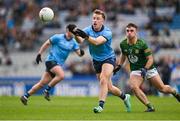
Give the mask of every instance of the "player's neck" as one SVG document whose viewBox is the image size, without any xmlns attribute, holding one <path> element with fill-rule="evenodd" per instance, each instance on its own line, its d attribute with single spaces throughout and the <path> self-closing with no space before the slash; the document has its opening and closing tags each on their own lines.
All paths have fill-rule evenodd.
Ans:
<svg viewBox="0 0 180 121">
<path fill-rule="evenodd" d="M 65 36 L 65 37 L 68 41 L 72 39 L 72 36 L 71 36 L 66 33 Z"/>
<path fill-rule="evenodd" d="M 133 45 L 134 43 L 135 45 L 137 41 L 137 37 L 133 37 L 135 38 L 127 39 L 128 40 L 128 44 Z"/>
</svg>

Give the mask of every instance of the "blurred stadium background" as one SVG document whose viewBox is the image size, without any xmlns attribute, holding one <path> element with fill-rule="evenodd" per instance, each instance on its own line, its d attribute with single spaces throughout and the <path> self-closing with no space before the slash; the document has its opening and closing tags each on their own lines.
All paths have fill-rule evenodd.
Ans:
<svg viewBox="0 0 180 121">
<path fill-rule="evenodd" d="M 61 33 L 65 31 L 65 26 L 70 23 L 74 23 L 81 28 L 83 28 L 91 24 L 91 12 L 97 8 L 104 10 L 107 14 L 107 18 L 106 25 L 112 29 L 113 33 L 113 41 L 112 45 L 118 57 L 120 53 L 119 46 L 120 40 L 125 36 L 124 29 L 127 23 L 132 22 L 139 26 L 139 36 L 147 41 L 153 50 L 156 64 L 163 80 L 165 84 L 169 84 L 176 88 L 180 92 L 180 0 L 0 0 L 0 95 L 21 95 L 40 79 L 40 77 L 45 68 L 43 63 L 36 65 L 34 61 L 38 50 L 42 43 L 55 33 Z M 52 94 L 56 95 L 73 96 L 97 96 L 99 88 L 96 79 L 86 43 L 80 46 L 86 51 L 86 55 L 84 57 L 80 58 L 73 54 L 68 59 L 64 67 L 66 76 L 66 79 L 59 84 L 52 90 Z M 114 83 L 125 91 L 131 93 L 127 83 L 129 71 L 128 66 L 125 66 L 119 73 L 112 78 Z M 53 9 L 55 13 L 55 18 L 51 23 L 45 24 L 40 21 L 38 17 L 39 10 L 46 6 L 47 6 Z M 160 95 L 154 88 L 150 88 L 150 85 L 147 81 L 142 87 L 147 94 Z M 40 90 L 37 94 L 41 94 Z M 45 57 L 46 53 L 42 56 Z"/>
</svg>

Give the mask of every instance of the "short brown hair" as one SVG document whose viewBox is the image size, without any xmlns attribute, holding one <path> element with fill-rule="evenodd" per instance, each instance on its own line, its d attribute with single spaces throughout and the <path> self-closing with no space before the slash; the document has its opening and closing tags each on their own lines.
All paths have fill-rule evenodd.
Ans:
<svg viewBox="0 0 180 121">
<path fill-rule="evenodd" d="M 138 29 L 138 26 L 137 25 L 133 23 L 130 23 L 126 26 L 127 28 L 132 27 Z"/>
<path fill-rule="evenodd" d="M 104 11 L 97 9 L 96 9 L 92 12 L 95 14 L 102 15 L 102 16 L 105 21 L 106 16 L 105 18 L 105 14 Z"/>
</svg>

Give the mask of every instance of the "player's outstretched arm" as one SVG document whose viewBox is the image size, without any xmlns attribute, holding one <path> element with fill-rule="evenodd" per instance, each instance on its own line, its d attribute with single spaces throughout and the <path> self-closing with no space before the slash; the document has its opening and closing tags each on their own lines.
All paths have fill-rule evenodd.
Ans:
<svg viewBox="0 0 180 121">
<path fill-rule="evenodd" d="M 79 34 L 78 36 L 77 29 L 78 29 L 76 25 L 74 24 L 69 24 L 67 27 L 67 28 L 70 32 L 74 34 L 75 38 L 78 43 L 82 43 L 84 41 L 84 37 L 83 39 Z"/>
<path fill-rule="evenodd" d="M 79 29 L 76 25 L 72 24 L 69 24 L 67 27 L 71 33 L 72 32 L 75 36 L 75 40 L 76 39 L 78 43 L 82 43 L 84 40 L 84 39 L 89 41 L 91 43 L 95 45 L 99 45 L 105 43 L 107 40 L 102 36 L 100 36 L 96 38 L 94 38 L 86 34 L 83 30 Z"/>
<path fill-rule="evenodd" d="M 106 42 L 107 40 L 102 36 L 100 36 L 96 38 L 90 37 L 88 39 L 89 42 L 95 45 L 100 45 Z"/>
<path fill-rule="evenodd" d="M 40 49 L 36 57 L 36 63 L 39 64 L 39 62 L 42 62 L 41 56 L 42 54 L 50 45 L 51 44 L 49 38 L 40 48 Z"/>
<path fill-rule="evenodd" d="M 94 38 L 88 35 L 82 30 L 78 28 L 76 30 L 77 35 L 83 38 L 91 43 L 91 44 L 98 45 L 105 43 L 107 40 L 102 36 L 100 36 L 96 38 Z"/>
<path fill-rule="evenodd" d="M 75 40 L 79 43 L 83 43 L 84 39 L 82 37 L 75 35 Z"/>
</svg>

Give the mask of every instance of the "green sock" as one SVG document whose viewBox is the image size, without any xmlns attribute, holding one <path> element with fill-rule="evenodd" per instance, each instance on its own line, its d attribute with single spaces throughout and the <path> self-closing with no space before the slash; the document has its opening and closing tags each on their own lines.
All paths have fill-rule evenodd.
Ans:
<svg viewBox="0 0 180 121">
<path fill-rule="evenodd" d="M 177 94 L 177 92 L 175 91 L 171 94 L 174 96 L 178 95 Z"/>
<path fill-rule="evenodd" d="M 154 107 L 150 104 L 152 103 L 148 103 L 146 106 L 149 108 L 153 108 Z"/>
</svg>

